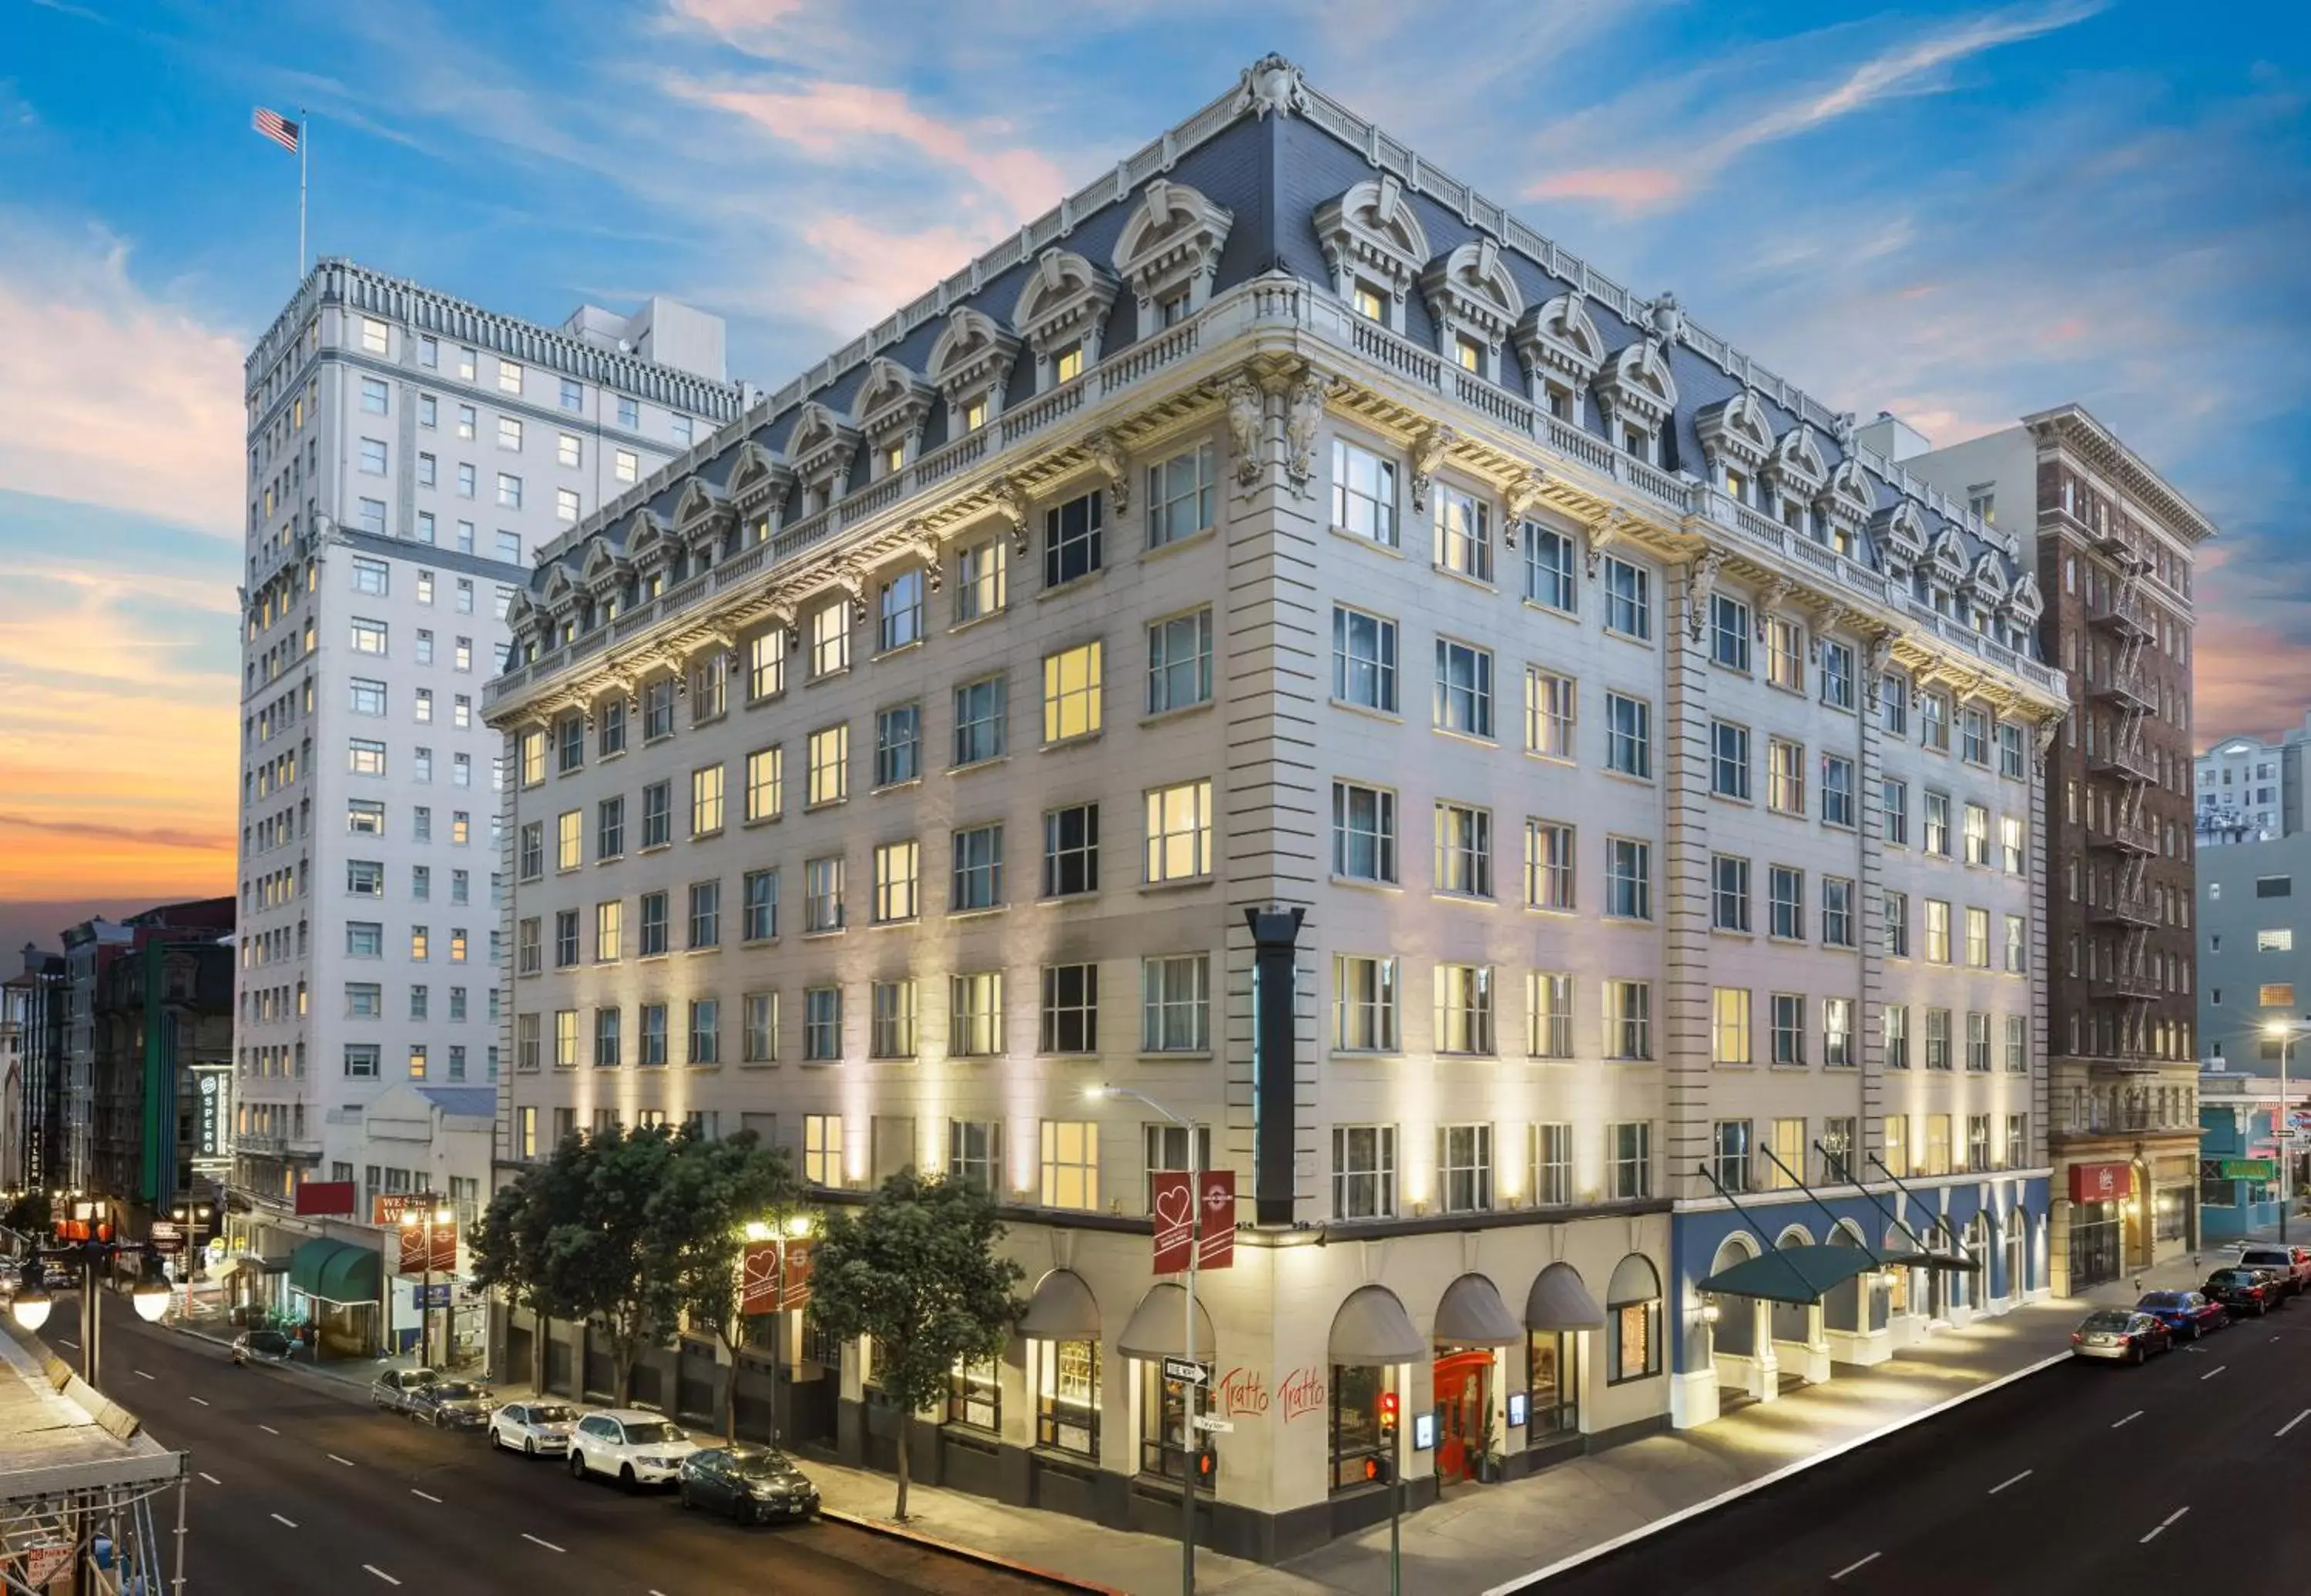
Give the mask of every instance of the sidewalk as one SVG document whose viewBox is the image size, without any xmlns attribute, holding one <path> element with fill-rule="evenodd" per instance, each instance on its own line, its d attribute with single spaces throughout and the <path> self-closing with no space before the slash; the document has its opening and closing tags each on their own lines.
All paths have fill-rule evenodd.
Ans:
<svg viewBox="0 0 2311 1596">
<path fill-rule="evenodd" d="M 412 1355 L 363 1358 L 332 1358 L 312 1363 L 301 1356 L 285 1366 L 296 1374 L 326 1382 L 367 1399 L 369 1388 L 386 1369 L 409 1369 L 418 1366 L 419 1360 Z M 230 1327 L 197 1321 L 174 1319 L 164 1321 L 164 1326 L 189 1338 L 229 1348 L 234 1338 Z"/>
<path fill-rule="evenodd" d="M 1539 1570 L 1790 1467 L 1819 1458 L 2002 1380 L 2067 1356 L 2070 1331 L 2089 1306 L 2132 1304 L 2139 1290 L 2132 1275 L 2069 1298 L 2049 1300 L 1948 1330 L 1869 1371 L 1840 1366 L 1833 1381 L 1743 1408 L 1698 1430 L 1668 1433 L 1560 1465 L 1526 1479 L 1463 1491 L 1401 1522 L 1404 1588 L 1446 1595 L 1479 1592 Z M 908 1531 L 1134 1596 L 1167 1596 L 1179 1588 L 1177 1540 L 1102 1528 L 1087 1522 L 918 1484 L 911 1487 Z M 1388 1596 L 1388 1532 L 1385 1523 L 1274 1568 L 1199 1552 L 1199 1589 L 1245 1596 Z M 895 1487 L 892 1477 L 814 1461 L 807 1465 L 830 1511 L 887 1524 Z M 2234 1252 L 2227 1246 L 2141 1272 L 2141 1290 L 2191 1286 Z"/>
</svg>

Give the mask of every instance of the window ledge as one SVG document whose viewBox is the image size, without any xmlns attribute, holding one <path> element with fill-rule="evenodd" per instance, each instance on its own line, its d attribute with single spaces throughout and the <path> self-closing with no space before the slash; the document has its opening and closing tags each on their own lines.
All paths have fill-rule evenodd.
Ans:
<svg viewBox="0 0 2311 1596">
<path fill-rule="evenodd" d="M 1498 737 L 1458 730 L 1432 723 L 1430 729 L 1436 735 L 1456 741 L 1490 750 L 1497 750 L 1501 746 Z"/>
<path fill-rule="evenodd" d="M 702 831 L 694 830 L 686 840 L 694 842 L 717 840 L 723 834 L 723 827 L 718 826 L 709 830 Z"/>
<path fill-rule="evenodd" d="M 1177 536 L 1161 545 L 1154 545 L 1144 547 L 1140 558 L 1143 563 L 1162 559 L 1182 550 L 1217 540 L 1218 528 L 1215 525 Z"/>
<path fill-rule="evenodd" d="M 949 635 L 953 635 L 982 626 L 1007 615 L 1008 610 L 1007 602 L 1004 605 L 971 618 L 952 623 L 948 628 Z"/>
<path fill-rule="evenodd" d="M 645 844 L 638 851 L 642 854 L 648 854 L 670 850 L 671 844 L 669 841 L 656 843 Z"/>
<path fill-rule="evenodd" d="M 1007 753 L 948 767 L 947 773 L 950 777 L 964 775 L 1007 763 L 1011 756 Z"/>
<path fill-rule="evenodd" d="M 1433 573 L 1444 577 L 1486 594 L 1497 597 L 1501 589 L 1495 580 L 1461 571 L 1442 563 L 1432 561 L 1431 569 Z"/>
<path fill-rule="evenodd" d="M 920 632 L 911 640 L 878 650 L 870 656 L 870 664 L 896 658 L 912 651 L 920 650 L 925 646 L 925 639 Z"/>
<path fill-rule="evenodd" d="M 1522 606 L 1527 609 L 1577 624 L 1579 619 L 1577 612 L 1546 604 L 1526 596 L 1520 600 Z"/>
<path fill-rule="evenodd" d="M 742 1068 L 754 1069 L 774 1068 L 781 1062 L 773 1058 L 769 1060 L 741 1060 L 738 1067 Z"/>
<path fill-rule="evenodd" d="M 1106 570 L 1104 564 L 1056 585 L 1047 585 L 1038 589 L 1034 600 L 1039 604 L 1051 600 L 1070 596 L 1095 585 Z"/>
<path fill-rule="evenodd" d="M 841 666 L 807 676 L 803 683 L 804 688 L 809 688 L 841 679 L 850 675 L 853 667 L 847 662 Z"/>
<path fill-rule="evenodd" d="M 893 781 L 871 788 L 869 795 L 881 795 L 897 792 L 912 788 L 919 788 L 921 784 L 921 778 L 918 776 Z"/>
<path fill-rule="evenodd" d="M 1208 1049 L 1199 1051 L 1142 1051 L 1137 1055 L 1138 1061 L 1144 1064 L 1210 1061 L 1216 1055 Z"/>
<path fill-rule="evenodd" d="M 921 923 L 920 914 L 894 919 L 871 921 L 868 929 L 871 931 L 878 931 L 917 928 Z"/>
<path fill-rule="evenodd" d="M 787 698 L 787 689 L 782 686 L 772 693 L 747 697 L 741 707 L 748 711 L 781 703 Z"/>
<path fill-rule="evenodd" d="M 964 920 L 983 919 L 1004 913 L 1009 907 L 1008 903 L 973 907 L 949 910 L 946 918 L 951 920 Z"/>
<path fill-rule="evenodd" d="M 1208 698 L 1199 702 L 1142 716 L 1138 723 L 1143 728 L 1159 727 L 1189 717 L 1212 711 L 1216 706 L 1216 698 Z"/>
<path fill-rule="evenodd" d="M 1210 874 L 1173 881 L 1142 883 L 1137 890 L 1144 895 L 1184 892 L 1201 887 L 1210 887 L 1216 884 L 1217 876 Z"/>
<path fill-rule="evenodd" d="M 739 946 L 744 949 L 772 947 L 777 945 L 779 938 L 775 936 L 760 938 L 742 938 Z"/>
<path fill-rule="evenodd" d="M 846 796 L 819 800 L 805 804 L 803 811 L 806 815 L 841 807 L 849 800 Z"/>
<path fill-rule="evenodd" d="M 1654 777 L 1640 776 L 1602 766 L 1598 773 L 1611 781 L 1626 784 L 1637 786 L 1651 790 L 1657 786 Z"/>
<path fill-rule="evenodd" d="M 691 946 L 682 950 L 685 956 L 693 956 L 718 955 L 722 951 L 722 944 L 718 943 Z"/>
<path fill-rule="evenodd" d="M 839 938 L 846 933 L 848 927 L 837 927 L 824 929 L 801 933 L 801 940 L 807 942 Z"/>
<path fill-rule="evenodd" d="M 1401 895 L 1404 890 L 1401 883 L 1332 873 L 1327 876 L 1328 885 L 1342 888 L 1391 895 Z"/>
<path fill-rule="evenodd" d="M 774 824 L 782 820 L 783 809 L 778 813 L 752 818 L 740 823 L 740 830 L 753 830 Z"/>
<path fill-rule="evenodd" d="M 1408 558 L 1400 545 L 1382 542 L 1371 536 L 1349 529 L 1336 524 L 1328 524 L 1328 530 L 1332 536 L 1345 539 L 1357 545 L 1393 559 L 1402 561 Z"/>
<path fill-rule="evenodd" d="M 1357 715 L 1391 724 L 1404 725 L 1404 719 L 1400 712 L 1379 709 L 1334 696 L 1326 700 L 1330 706 Z"/>
<path fill-rule="evenodd" d="M 1047 741 L 1040 746 L 1037 751 L 1040 755 L 1068 750 L 1080 746 L 1097 744 L 1104 738 L 1103 728 L 1081 733 L 1054 741 Z"/>
<path fill-rule="evenodd" d="M 694 730 L 719 723 L 728 718 L 728 708 L 706 716 L 694 718 L 690 724 L 690 729 Z"/>
</svg>

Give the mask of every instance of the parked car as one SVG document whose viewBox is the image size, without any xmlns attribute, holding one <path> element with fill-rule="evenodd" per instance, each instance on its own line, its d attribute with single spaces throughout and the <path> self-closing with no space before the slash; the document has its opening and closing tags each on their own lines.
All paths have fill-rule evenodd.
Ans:
<svg viewBox="0 0 2311 1596">
<path fill-rule="evenodd" d="M 567 1454 L 569 1470 L 574 1478 L 602 1475 L 615 1478 L 630 1489 L 641 1485 L 662 1486 L 676 1481 L 680 1462 L 700 1449 L 680 1427 L 658 1414 L 637 1409 L 613 1409 L 589 1413 L 578 1420 L 571 1436 Z"/>
<path fill-rule="evenodd" d="M 380 1409 L 407 1414 L 413 1410 L 413 1400 L 421 1389 L 440 1380 L 439 1372 L 427 1367 L 406 1370 L 388 1370 L 380 1374 L 370 1388 L 373 1404 Z"/>
<path fill-rule="evenodd" d="M 412 1417 L 429 1421 L 438 1428 L 481 1430 L 487 1426 L 494 1403 L 492 1393 L 484 1386 L 468 1381 L 437 1380 L 421 1384 L 409 1393 L 407 1409 Z"/>
<path fill-rule="evenodd" d="M 2282 1275 L 2287 1295 L 2300 1295 L 2311 1279 L 2311 1250 L 2272 1244 L 2251 1244 L 2241 1247 L 2238 1262 L 2242 1267 L 2268 1268 Z"/>
<path fill-rule="evenodd" d="M 2071 1335 L 2073 1356 L 2142 1364 L 2151 1353 L 2171 1351 L 2173 1341 L 2167 1326 L 2150 1313 L 2124 1309 L 2106 1309 L 2091 1312 Z"/>
<path fill-rule="evenodd" d="M 2226 1327 L 2231 1321 L 2228 1309 L 2199 1291 L 2180 1290 L 2144 1293 L 2134 1308 L 2158 1319 L 2178 1340 L 2194 1341 L 2211 1330 Z"/>
<path fill-rule="evenodd" d="M 2217 1269 L 2211 1274 L 2201 1288 L 2203 1294 L 2219 1303 L 2236 1317 L 2247 1315 L 2263 1316 L 2281 1300 L 2280 1287 L 2274 1277 L 2249 1267 Z"/>
<path fill-rule="evenodd" d="M 808 1518 L 820 1504 L 816 1488 L 787 1455 L 772 1448 L 745 1444 L 734 1444 L 693 1452 L 680 1462 L 677 1485 L 682 1505 L 726 1513 L 740 1523 Z"/>
<path fill-rule="evenodd" d="M 283 1365 L 292 1361 L 298 1344 L 283 1331 L 270 1330 L 242 1330 L 231 1342 L 231 1359 L 236 1365 L 246 1366 L 250 1365 Z"/>
<path fill-rule="evenodd" d="M 490 1417 L 489 1435 L 492 1445 L 529 1456 L 566 1454 L 578 1412 L 568 1404 L 547 1401 L 510 1402 L 498 1408 Z"/>
</svg>

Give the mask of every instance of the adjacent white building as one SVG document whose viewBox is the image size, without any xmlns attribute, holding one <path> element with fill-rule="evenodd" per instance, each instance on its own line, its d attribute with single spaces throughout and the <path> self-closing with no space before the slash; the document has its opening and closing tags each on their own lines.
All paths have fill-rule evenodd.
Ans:
<svg viewBox="0 0 2311 1596">
<path fill-rule="evenodd" d="M 2272 740 L 2238 735 L 2218 741 L 2197 756 L 2194 763 L 2195 828 L 2202 845 L 2272 841 L 2307 829 L 2303 800 L 2305 749 L 2311 745 L 2311 713 L 2302 725 Z"/>
<path fill-rule="evenodd" d="M 1212 1494 L 1215 1544 L 1273 1558 L 1386 1515 L 1365 1466 L 1390 1451 L 1392 1404 L 1435 1421 L 1435 1450 L 1406 1456 L 1417 1496 L 1717 1415 L 1722 1391 L 1759 1398 L 2045 1289 L 2040 765 L 2065 685 L 2036 654 L 2039 595 L 2015 539 L 1859 441 L 1850 422 L 1685 318 L 1673 298 L 1641 299 L 1268 59 L 1225 95 L 543 549 L 486 712 L 507 735 L 510 1063 L 500 1077 L 501 1158 L 520 1167 L 572 1132 L 660 1123 L 763 1133 L 833 1202 L 910 1164 L 997 1193 L 1033 1298 L 1012 1353 L 967 1370 L 921 1441 L 920 1477 L 1160 1531 L 1188 1478 Z M 1180 1288 L 1151 1273 L 1154 1175 L 1193 1164 L 1237 1174 L 1235 1266 L 1205 1278 L 1198 1341 L 1230 1432 L 1192 1436 L 1162 1357 L 1182 1350 Z M 893 1445 L 867 1349 L 786 1335 L 790 1432 L 880 1465 Z M 733 1379 L 746 1425 L 769 1414 L 769 1360 L 691 1343 L 648 1361 L 638 1391 L 684 1412 Z M 583 1326 L 533 1327 L 505 1324 L 505 1375 L 604 1391 L 613 1372 Z"/>
<path fill-rule="evenodd" d="M 402 1130 L 383 1143 L 369 1135 L 365 1111 L 396 1082 L 486 1089 L 498 1069 L 498 739 L 481 721 L 481 692 L 506 648 L 505 614 L 537 550 L 729 419 L 742 396 L 724 377 L 720 320 L 662 299 L 631 318 L 586 306 L 559 330 L 509 318 L 344 259 L 318 264 L 247 360 L 249 507 L 244 623 L 233 1239 L 244 1250 L 277 1259 L 292 1243 L 267 1234 L 309 1182 L 352 1182 L 355 1219 L 368 1221 L 376 1194 L 431 1189 L 470 1212 L 487 1183 L 486 1156 L 413 1153 Z"/>
</svg>

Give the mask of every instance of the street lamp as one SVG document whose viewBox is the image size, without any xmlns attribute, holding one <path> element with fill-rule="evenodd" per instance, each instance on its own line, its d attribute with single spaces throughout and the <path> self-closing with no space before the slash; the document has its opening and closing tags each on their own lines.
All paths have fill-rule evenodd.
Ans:
<svg viewBox="0 0 2311 1596">
<path fill-rule="evenodd" d="M 2280 1043 L 2280 1098 L 2274 1129 L 2280 1156 L 2280 1242 L 2282 1246 L 2287 1243 L 2289 1210 L 2291 1205 L 2290 1187 L 2293 1135 L 2292 1113 L 2288 1077 L 2292 1043 L 2310 1028 L 2297 1021 L 2273 1019 L 2263 1024 L 2263 1034 Z"/>
<path fill-rule="evenodd" d="M 148 1323 L 158 1322 L 167 1312 L 172 1294 L 165 1280 L 147 1275 L 140 1278 L 130 1291 L 131 1305 L 140 1319 Z"/>
<path fill-rule="evenodd" d="M 1190 1236 L 1184 1280 L 1183 1353 L 1186 1362 L 1194 1363 L 1197 1269 L 1200 1250 L 1201 1212 L 1196 1123 L 1138 1090 L 1103 1084 L 1086 1085 L 1083 1095 L 1091 1103 L 1120 1098 L 1136 1102 L 1185 1129 L 1190 1190 Z M 1193 1596 L 1195 1586 L 1195 1512 L 1197 1443 L 1196 1411 L 1197 1382 L 1182 1380 L 1183 1430 L 1182 1540 L 1182 1590 L 1184 1596 Z"/>
<path fill-rule="evenodd" d="M 53 1304 L 49 1294 L 40 1286 L 29 1285 L 19 1291 L 11 1304 L 11 1313 L 17 1324 L 29 1332 L 38 1333 L 45 1325 L 50 1315 Z"/>
</svg>

